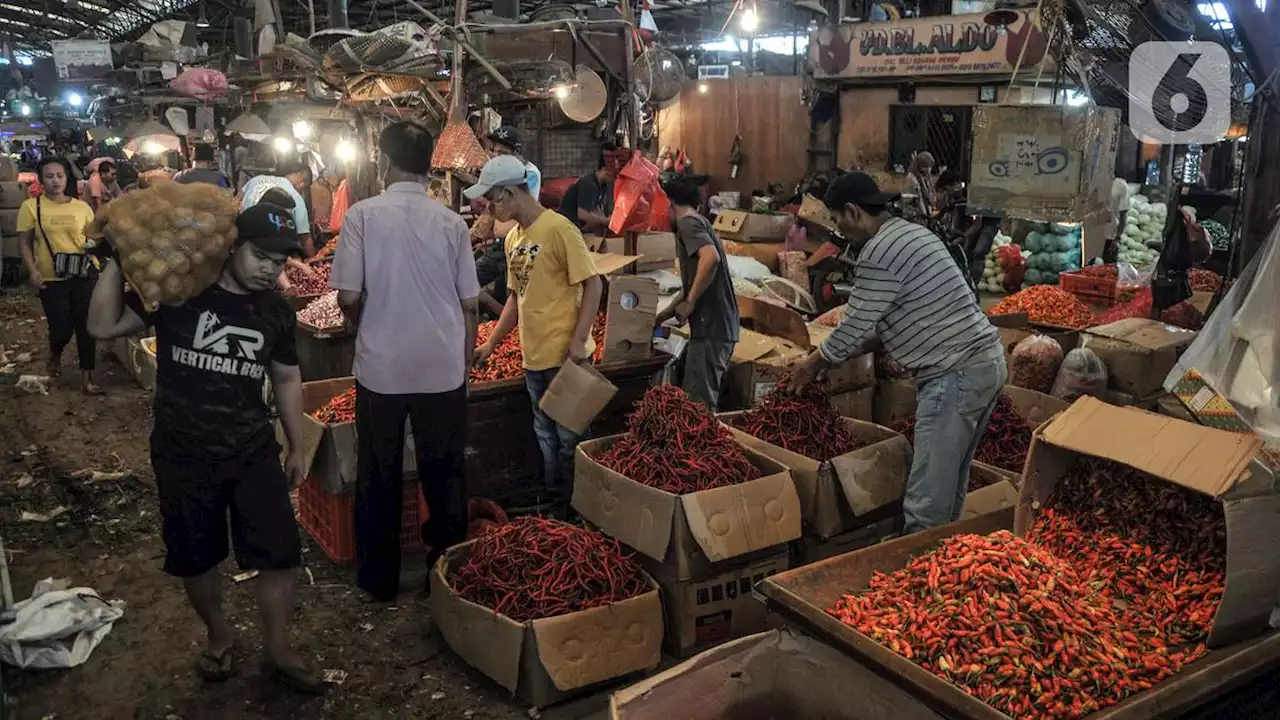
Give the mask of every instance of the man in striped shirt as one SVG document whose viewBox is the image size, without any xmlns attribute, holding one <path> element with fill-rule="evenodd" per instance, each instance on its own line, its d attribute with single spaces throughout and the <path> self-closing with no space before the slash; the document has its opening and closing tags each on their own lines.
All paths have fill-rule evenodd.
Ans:
<svg viewBox="0 0 1280 720">
<path fill-rule="evenodd" d="M 927 229 L 890 215 L 886 207 L 900 196 L 880 191 L 872 177 L 856 172 L 841 176 L 829 188 L 824 202 L 836 214 L 841 232 L 859 252 L 851 294 L 843 321 L 823 344 L 793 368 L 792 385 L 795 390 L 811 382 L 820 372 L 864 351 L 868 340 L 876 335 L 892 358 L 915 375 L 918 385 L 914 458 L 904 497 L 905 533 L 913 533 L 960 519 L 972 457 L 1008 374 L 997 329 L 989 323 L 965 281 L 964 274 L 942 241 Z"/>
</svg>

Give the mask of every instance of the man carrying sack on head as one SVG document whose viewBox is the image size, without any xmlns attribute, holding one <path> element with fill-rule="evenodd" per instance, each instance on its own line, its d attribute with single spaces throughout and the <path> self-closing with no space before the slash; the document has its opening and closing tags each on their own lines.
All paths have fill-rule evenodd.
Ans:
<svg viewBox="0 0 1280 720">
<path fill-rule="evenodd" d="M 298 231 L 287 209 L 260 203 L 240 213 L 236 220 L 237 239 L 216 283 L 184 303 L 147 312 L 136 295 L 124 292 L 124 279 L 117 259 L 107 259 L 90 304 L 88 328 L 97 339 L 107 340 L 140 333 L 149 325 L 156 327 L 157 361 L 151 455 L 159 495 L 166 551 L 165 572 L 183 579 L 188 599 L 206 626 L 209 640 L 196 665 L 204 680 L 223 681 L 235 674 L 236 637 L 223 610 L 219 566 L 232 546 L 241 570 L 260 572 L 254 584 L 263 627 L 264 675 L 294 690 L 319 694 L 325 685 L 290 645 L 287 626 L 295 606 L 295 577 L 301 562 L 301 547 L 289 494 L 304 478 L 301 378 L 295 348 L 296 315 L 286 300 L 272 289 L 287 258 L 302 254 Z M 273 395 L 290 451 L 282 468 L 268 401 L 268 389 Z"/>
<path fill-rule="evenodd" d="M 529 191 L 525 165 L 514 156 L 499 156 L 487 162 L 477 184 L 463 192 L 468 199 L 487 198 L 498 221 L 516 220 L 517 225 L 506 236 L 509 295 L 499 321 L 488 341 L 475 351 L 475 363 L 483 364 L 507 335 L 519 325 L 527 388 L 532 400 L 535 431 L 544 465 L 543 481 L 553 493 L 568 493 L 571 487 L 575 451 L 582 435 L 558 424 L 539 408 L 540 401 L 560 368 L 567 362 L 589 362 L 595 348 L 590 333 L 600 302 L 602 283 L 579 229 L 565 217 L 542 207 Z"/>
<path fill-rule="evenodd" d="M 894 360 L 916 376 L 918 391 L 913 462 L 903 501 L 905 535 L 961 519 L 971 461 L 1008 374 L 998 332 L 985 317 L 960 268 L 941 239 L 924 227 L 890 215 L 887 206 L 900 198 L 897 194 L 881 192 L 873 179 L 864 173 L 849 173 L 832 182 L 824 202 L 836 215 L 841 232 L 858 253 L 852 290 L 842 321 L 820 347 L 792 368 L 791 387 L 797 391 L 814 380 L 818 374 L 858 353 L 870 336 L 877 335 Z"/>
</svg>

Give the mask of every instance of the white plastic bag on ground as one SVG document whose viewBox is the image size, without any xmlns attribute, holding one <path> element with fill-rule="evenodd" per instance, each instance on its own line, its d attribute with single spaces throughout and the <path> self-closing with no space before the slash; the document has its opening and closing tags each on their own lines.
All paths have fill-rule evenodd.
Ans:
<svg viewBox="0 0 1280 720">
<path fill-rule="evenodd" d="M 37 583 L 30 599 L 16 603 L 17 620 L 12 624 L 0 626 L 0 661 L 20 668 L 43 669 L 72 668 L 84 663 L 111 630 L 113 623 L 124 615 L 124 604 L 120 601 L 107 602 L 91 588 L 83 587 L 56 591 L 54 579 L 47 578 Z"/>
<path fill-rule="evenodd" d="M 1067 353 L 1060 367 L 1051 392 L 1052 396 L 1068 402 L 1072 402 L 1084 395 L 1102 398 L 1107 388 L 1108 374 L 1106 365 L 1093 350 L 1086 348 L 1076 348 Z"/>
<path fill-rule="evenodd" d="M 1272 229 L 1265 244 L 1229 291 L 1165 380 L 1164 388 L 1171 391 L 1187 370 L 1195 369 L 1214 390 L 1226 397 L 1241 416 L 1271 449 L 1280 449 L 1280 395 L 1273 389 L 1280 376 L 1277 351 L 1276 299 L 1280 296 L 1280 224 Z"/>
</svg>

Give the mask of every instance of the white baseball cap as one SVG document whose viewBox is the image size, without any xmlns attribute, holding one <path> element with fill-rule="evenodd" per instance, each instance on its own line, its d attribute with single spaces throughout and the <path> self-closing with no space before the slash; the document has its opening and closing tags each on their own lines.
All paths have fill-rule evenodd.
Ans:
<svg viewBox="0 0 1280 720">
<path fill-rule="evenodd" d="M 527 184 L 526 171 L 524 163 L 516 157 L 508 155 L 494 157 L 487 162 L 482 169 L 477 183 L 462 192 L 470 200 L 476 199 L 486 194 L 494 187 L 506 187 L 523 185 Z"/>
</svg>

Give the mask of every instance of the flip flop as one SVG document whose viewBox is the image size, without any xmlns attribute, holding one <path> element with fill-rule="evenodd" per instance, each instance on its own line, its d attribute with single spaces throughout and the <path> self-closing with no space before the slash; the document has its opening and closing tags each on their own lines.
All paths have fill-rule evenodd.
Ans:
<svg viewBox="0 0 1280 720">
<path fill-rule="evenodd" d="M 227 680 L 235 674 L 235 667 L 234 646 L 230 646 L 218 654 L 207 650 L 202 652 L 198 660 L 197 671 L 202 679 L 212 682 L 219 682 Z"/>
<path fill-rule="evenodd" d="M 325 694 L 328 685 L 322 679 L 309 669 L 302 667 L 292 667 L 281 665 L 269 659 L 264 658 L 262 662 L 263 674 L 273 682 L 286 688 L 305 694 L 318 695 Z"/>
</svg>

